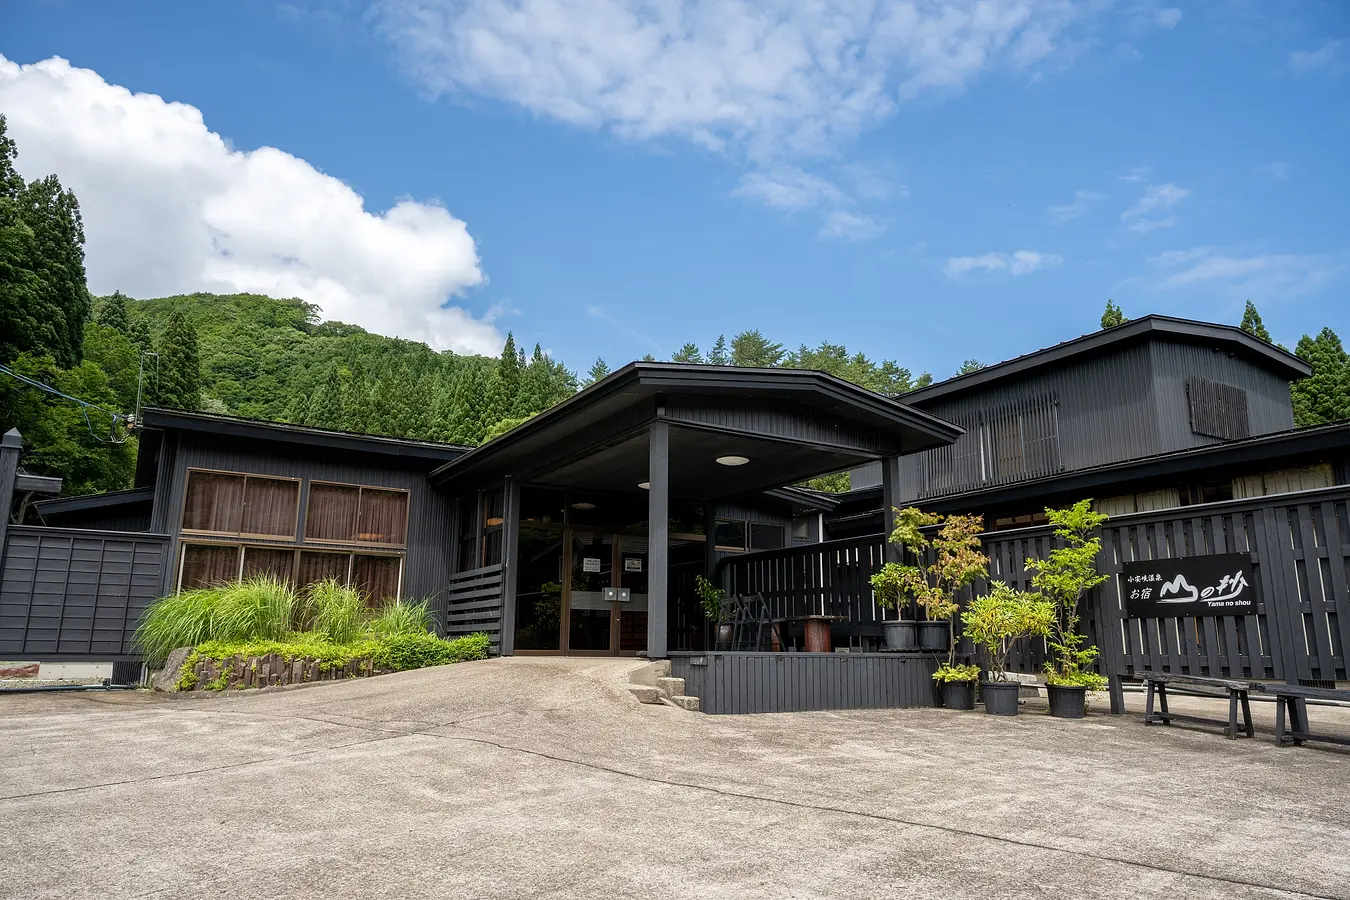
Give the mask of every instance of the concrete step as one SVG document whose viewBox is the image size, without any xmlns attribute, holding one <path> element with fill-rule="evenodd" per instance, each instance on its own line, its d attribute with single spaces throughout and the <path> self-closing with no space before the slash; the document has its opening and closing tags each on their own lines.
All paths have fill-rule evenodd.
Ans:
<svg viewBox="0 0 1350 900">
<path fill-rule="evenodd" d="M 647 704 L 661 704 L 663 699 L 662 693 L 655 687 L 643 685 L 628 685 L 627 689 L 639 702 Z"/>
<path fill-rule="evenodd" d="M 667 698 L 667 701 L 671 704 L 682 709 L 690 711 L 700 711 L 700 701 L 698 697 L 694 696 L 675 695 Z"/>
<path fill-rule="evenodd" d="M 683 678 L 673 677 L 659 677 L 655 679 L 655 687 L 667 698 L 684 695 L 685 689 L 685 682 Z"/>
</svg>

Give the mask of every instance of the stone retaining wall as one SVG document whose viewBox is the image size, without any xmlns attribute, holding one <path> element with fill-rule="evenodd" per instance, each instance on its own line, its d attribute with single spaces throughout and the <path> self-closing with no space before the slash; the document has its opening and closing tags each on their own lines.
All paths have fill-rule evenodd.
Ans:
<svg viewBox="0 0 1350 900">
<path fill-rule="evenodd" d="M 321 671 L 319 661 L 311 659 L 297 659 L 288 661 L 275 654 L 258 657 L 235 656 L 219 662 L 209 659 L 196 662 L 192 670 L 197 680 L 192 690 L 215 689 L 222 674 L 226 675 L 228 688 L 246 688 L 296 684 L 386 674 L 386 670 L 375 668 L 370 659 L 356 660 L 340 666 Z"/>
</svg>

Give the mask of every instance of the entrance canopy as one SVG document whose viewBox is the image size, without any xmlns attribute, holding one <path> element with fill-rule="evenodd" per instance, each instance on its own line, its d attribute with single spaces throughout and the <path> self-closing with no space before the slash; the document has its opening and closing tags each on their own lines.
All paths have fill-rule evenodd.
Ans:
<svg viewBox="0 0 1350 900">
<path fill-rule="evenodd" d="M 811 371 L 634 362 L 510 432 L 435 470 L 432 483 L 456 492 L 510 477 L 517 482 L 599 491 L 632 492 L 645 488 L 650 480 L 652 424 L 668 425 L 668 485 L 672 497 L 704 501 L 755 493 L 880 459 L 926 450 L 953 442 L 964 432 L 958 426 L 824 373 Z"/>
</svg>

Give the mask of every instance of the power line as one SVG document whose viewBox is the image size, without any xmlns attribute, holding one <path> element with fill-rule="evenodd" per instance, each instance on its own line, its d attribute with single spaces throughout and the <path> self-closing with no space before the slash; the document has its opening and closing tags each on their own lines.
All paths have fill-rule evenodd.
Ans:
<svg viewBox="0 0 1350 900">
<path fill-rule="evenodd" d="M 64 399 L 74 402 L 79 406 L 91 436 L 96 440 L 102 443 L 122 444 L 127 440 L 124 436 L 121 441 L 116 439 L 114 429 L 119 422 L 127 422 L 129 417 L 65 393 L 58 389 L 15 371 L 7 366 L 0 364 L 0 374 L 6 374 L 25 384 Z M 96 433 L 88 412 L 92 409 L 110 416 L 110 425 L 109 438 L 106 440 Z"/>
</svg>

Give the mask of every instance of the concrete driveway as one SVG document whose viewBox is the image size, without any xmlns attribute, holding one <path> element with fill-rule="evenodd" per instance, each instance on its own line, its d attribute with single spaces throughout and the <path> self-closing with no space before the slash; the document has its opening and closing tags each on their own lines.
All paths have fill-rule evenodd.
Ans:
<svg viewBox="0 0 1350 900">
<path fill-rule="evenodd" d="M 1327 897 L 1350 898 L 1350 754 L 1320 749 L 1277 749 L 1265 736 L 1231 743 L 1214 732 L 1143 727 L 1137 715 L 1069 722 L 1029 713 L 1012 720 L 935 709 L 718 717 L 635 703 L 621 688 L 632 662 L 513 658 L 340 683 L 202 698 L 101 694 L 0 697 L 0 898 L 42 898 L 879 897 Z M 1269 730 L 1270 707 L 1259 703 L 1254 712 Z"/>
</svg>

